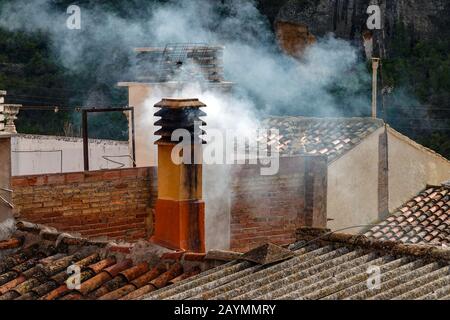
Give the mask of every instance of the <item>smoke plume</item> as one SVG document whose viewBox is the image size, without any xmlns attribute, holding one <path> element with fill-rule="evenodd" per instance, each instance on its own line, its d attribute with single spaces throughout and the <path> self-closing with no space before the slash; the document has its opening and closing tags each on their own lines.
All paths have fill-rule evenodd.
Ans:
<svg viewBox="0 0 450 320">
<path fill-rule="evenodd" d="M 360 63 L 357 51 L 346 41 L 337 39 L 330 35 L 322 39 L 306 50 L 302 61 L 298 61 L 281 53 L 276 43 L 276 39 L 266 18 L 258 10 L 254 0 L 206 1 L 202 0 L 134 1 L 130 4 L 130 15 L 119 15 L 103 5 L 81 6 L 81 30 L 69 30 L 65 23 L 69 16 L 62 5 L 57 6 L 51 0 L 36 0 L 32 2 L 18 0 L 5 3 L 0 14 L 0 25 L 10 30 L 21 30 L 47 33 L 51 39 L 54 53 L 65 67 L 72 71 L 91 73 L 95 70 L 95 76 L 99 82 L 113 83 L 133 78 L 134 64 L 132 47 L 163 46 L 167 43 L 186 42 L 225 45 L 224 63 L 226 79 L 236 83 L 237 93 L 241 98 L 252 102 L 258 113 L 327 116 L 338 116 L 350 111 L 354 114 L 369 114 L 369 103 L 366 90 L 369 80 L 364 63 Z"/>
<path fill-rule="evenodd" d="M 0 15 L 0 25 L 6 29 L 48 33 L 54 53 L 65 67 L 76 72 L 94 72 L 98 81 L 114 82 L 132 80 L 135 66 L 133 47 L 163 46 L 167 43 L 188 42 L 225 46 L 224 59 L 225 80 L 236 83 L 233 95 L 222 95 L 215 92 L 203 91 L 194 83 L 179 94 L 185 97 L 196 97 L 208 105 L 206 122 L 209 128 L 232 129 L 239 133 L 257 127 L 258 120 L 266 115 L 340 116 L 345 114 L 366 115 L 371 111 L 368 90 L 370 78 L 357 50 L 344 40 L 337 39 L 331 34 L 321 39 L 305 50 L 301 61 L 285 55 L 280 50 L 268 20 L 258 11 L 255 0 L 237 0 L 207 1 L 203 0 L 133 1 L 130 5 L 132 13 L 120 15 L 100 5 L 81 7 L 81 30 L 69 30 L 66 26 L 67 15 L 64 7 L 56 6 L 50 0 L 38 0 L 34 1 L 16 0 L 4 6 Z M 226 213 L 229 170 L 223 168 L 212 170 L 206 169 L 207 231 L 224 236 L 215 240 L 212 246 L 227 248 L 227 231 L 221 228 L 229 223 L 217 223 L 230 218 Z M 150 97 L 146 104 L 149 111 L 145 121 L 150 124 L 154 123 L 152 106 L 158 101 Z"/>
<path fill-rule="evenodd" d="M 8 218 L 0 222 L 0 241 L 4 240 L 9 239 L 11 235 L 15 230 L 15 222 L 13 218 L 8 217 Z"/>
</svg>

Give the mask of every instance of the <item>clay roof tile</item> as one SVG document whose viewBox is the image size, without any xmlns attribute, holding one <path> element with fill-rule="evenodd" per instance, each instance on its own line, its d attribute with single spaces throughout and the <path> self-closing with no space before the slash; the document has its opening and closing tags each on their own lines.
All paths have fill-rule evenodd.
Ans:
<svg viewBox="0 0 450 320">
<path fill-rule="evenodd" d="M 14 249 L 20 247 L 23 241 L 22 239 L 12 238 L 12 239 L 0 241 L 0 250 Z"/>
</svg>

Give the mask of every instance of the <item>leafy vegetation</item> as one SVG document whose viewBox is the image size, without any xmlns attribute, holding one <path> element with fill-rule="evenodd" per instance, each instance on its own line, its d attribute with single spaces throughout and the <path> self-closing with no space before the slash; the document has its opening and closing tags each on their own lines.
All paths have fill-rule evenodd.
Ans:
<svg viewBox="0 0 450 320">
<path fill-rule="evenodd" d="M 409 30 L 403 25 L 397 25 L 395 36 L 392 41 L 390 58 L 383 61 L 384 86 L 394 87 L 393 94 L 387 96 L 385 101 L 386 111 L 386 120 L 395 128 L 450 159 L 450 149 L 448 141 L 450 141 L 450 40 L 448 32 L 440 33 L 426 40 L 415 40 L 413 32 Z M 417 101 L 405 98 L 407 95 L 416 97 Z"/>
<path fill-rule="evenodd" d="M 84 63 L 74 71 L 65 68 L 52 49 L 49 36 L 42 32 L 10 31 L 0 28 L 0 88 L 8 92 L 7 102 L 20 104 L 28 106 L 59 106 L 59 111 L 22 110 L 16 124 L 20 132 L 25 133 L 59 135 L 80 135 L 80 113 L 72 110 L 80 106 L 123 106 L 127 104 L 127 98 L 126 91 L 116 87 L 117 77 L 99 77 L 97 73 L 99 66 L 99 57 L 93 54 L 84 56 Z M 106 113 L 93 116 L 89 120 L 91 137 L 123 140 L 128 138 L 127 127 L 127 121 L 124 115 L 119 113 Z M 116 60 L 110 59 L 108 63 L 127 68 L 127 63 L 120 54 Z M 120 68 L 114 68 L 115 73 L 121 73 Z M 7 1 L 2 0 L 0 6 Z"/>
<path fill-rule="evenodd" d="M 101 57 L 87 47 L 82 66 L 75 70 L 67 69 L 52 50 L 48 36 L 41 32 L 26 33 L 18 31 L 12 32 L 0 28 L 0 89 L 8 90 L 8 102 L 34 106 L 51 105 L 72 108 L 86 104 L 108 106 L 127 105 L 127 90 L 116 88 L 116 82 L 128 66 L 128 55 L 116 47 L 108 47 L 112 50 Z M 385 118 L 393 127 L 450 159 L 450 33 L 449 28 L 450 4 L 448 4 L 441 18 L 434 21 L 441 31 L 426 40 L 417 40 L 414 35 L 414 31 L 401 24 L 396 26 L 393 39 L 389 45 L 389 57 L 383 61 L 383 87 L 393 87 L 393 92 L 384 96 Z M 62 135 L 67 134 L 76 135 L 80 133 L 80 116 L 78 112 L 58 111 L 30 111 L 21 111 L 17 125 L 20 132 L 29 133 Z M 127 139 L 126 118 L 119 112 L 94 116 L 90 122 L 92 136 L 100 138 Z M 138 19 L 145 19 L 140 9 L 140 0 L 98 2 L 90 0 L 83 0 L 76 3 L 86 6 L 101 5 L 102 9 L 122 17 L 132 17 Z M 62 10 L 74 2 L 71 0 L 53 0 L 56 9 Z M 330 89 L 335 92 L 338 101 L 345 98 L 347 94 L 345 86 Z M 111 71 L 106 77 L 99 77 L 99 69 Z M 0 0 L 0 5 L 12 0 Z M 409 97 L 417 97 L 416 101 Z M 147 3 L 159 2 L 155 0 Z"/>
</svg>

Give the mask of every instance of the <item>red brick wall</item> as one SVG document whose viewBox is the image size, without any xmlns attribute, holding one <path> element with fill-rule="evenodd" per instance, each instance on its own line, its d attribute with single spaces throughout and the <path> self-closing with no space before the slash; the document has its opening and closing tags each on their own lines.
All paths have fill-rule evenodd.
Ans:
<svg viewBox="0 0 450 320">
<path fill-rule="evenodd" d="M 19 218 L 31 222 L 44 224 L 55 227 L 62 231 L 78 233 L 84 236 L 91 237 L 105 236 L 127 240 L 134 240 L 148 236 L 152 229 L 152 207 L 157 195 L 156 168 L 133 168 L 129 169 L 108 170 L 74 173 L 22 176 L 13 177 L 12 181 L 13 195 L 13 201 L 15 205 L 15 215 Z"/>
<path fill-rule="evenodd" d="M 231 195 L 231 214 L 230 245 L 233 250 L 245 251 L 267 242 L 283 245 L 293 243 L 295 239 L 295 230 L 301 226 L 307 226 L 326 227 L 327 164 L 326 157 L 290 157 L 280 159 L 280 169 L 278 174 L 273 176 L 260 176 L 260 167 L 253 165 L 247 165 L 234 167 Z"/>
<path fill-rule="evenodd" d="M 153 208 L 157 195 L 157 181 L 156 168 L 138 168 L 75 173 L 23 176 L 13 177 L 13 200 L 16 206 L 15 213 L 20 219 L 56 227 L 61 231 L 74 232 L 90 237 L 105 236 L 118 239 L 133 240 L 150 236 L 153 231 Z M 223 197 L 231 196 L 230 221 L 230 245 L 233 250 L 246 250 L 267 242 L 286 244 L 295 242 L 295 230 L 300 226 L 313 226 L 322 227 L 326 225 L 326 191 L 327 163 L 324 157 L 292 157 L 280 159 L 280 172 L 274 176 L 260 176 L 260 167 L 253 165 L 234 165 L 230 194 Z"/>
</svg>

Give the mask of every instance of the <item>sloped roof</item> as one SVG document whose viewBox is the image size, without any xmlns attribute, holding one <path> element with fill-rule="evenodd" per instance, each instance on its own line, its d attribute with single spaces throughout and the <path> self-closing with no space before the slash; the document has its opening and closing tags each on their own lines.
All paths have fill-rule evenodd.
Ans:
<svg viewBox="0 0 450 320">
<path fill-rule="evenodd" d="M 362 236 L 331 234 L 320 240 L 311 240 L 310 235 L 290 247 L 295 256 L 287 260 L 268 265 L 261 265 L 247 261 L 237 260 L 215 268 L 169 287 L 161 289 L 143 297 L 143 299 L 247 299 L 252 300 L 281 299 L 410 299 L 414 298 L 429 299 L 450 299 L 450 251 L 432 246 L 406 245 L 401 243 L 372 240 Z M 375 266 L 380 268 L 380 288 L 368 287 L 369 270 Z"/>
<path fill-rule="evenodd" d="M 387 124 L 387 129 L 389 133 L 396 137 L 400 140 L 419 150 L 427 153 L 432 156 L 445 162 L 450 163 L 450 160 L 433 150 L 418 143 L 412 139 L 401 133 L 397 131 L 393 128 L 388 125 Z"/>
<path fill-rule="evenodd" d="M 408 243 L 450 244 L 450 186 L 445 184 L 441 186 L 432 186 L 428 187 L 416 196 L 405 203 L 394 213 L 367 232 L 364 235 L 383 240 L 393 240 Z"/>
<path fill-rule="evenodd" d="M 152 248 L 152 244 L 138 248 L 136 252 L 129 244 L 118 244 L 105 241 L 94 241 L 48 230 L 46 227 L 20 221 L 17 225 L 18 230 L 10 240 L 0 241 L 0 300 L 93 300 L 136 299 L 147 293 L 198 274 L 209 264 L 205 263 L 205 254 L 199 254 L 179 252 L 169 252 L 163 253 Z M 71 265 L 75 265 L 81 268 L 81 287 L 76 290 L 69 290 L 65 282 L 69 276 L 66 269 Z M 187 268 L 186 261 L 190 264 Z"/>
<path fill-rule="evenodd" d="M 329 163 L 336 160 L 361 142 L 372 133 L 384 125 L 383 121 L 379 119 L 369 118 L 315 118 L 284 116 L 282 117 L 269 117 L 263 121 L 261 127 L 268 129 L 278 129 L 280 136 L 276 140 L 276 146 L 283 155 L 299 155 L 303 154 L 316 155 L 327 155 Z"/>
</svg>

